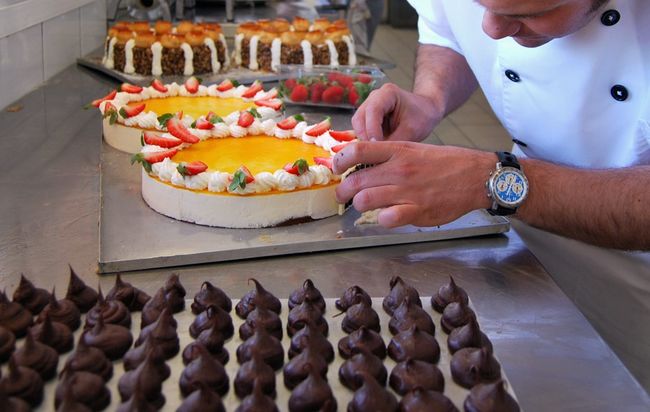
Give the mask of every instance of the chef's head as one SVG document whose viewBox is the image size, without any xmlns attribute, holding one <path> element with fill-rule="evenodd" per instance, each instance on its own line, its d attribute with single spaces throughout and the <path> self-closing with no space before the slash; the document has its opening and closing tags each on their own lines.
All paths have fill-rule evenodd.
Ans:
<svg viewBox="0 0 650 412">
<path fill-rule="evenodd" d="M 485 8 L 482 26 L 485 33 L 495 39 L 511 37 L 519 44 L 526 47 L 538 47 L 554 39 L 568 35 L 581 29 L 595 16 L 598 9 L 609 0 L 474 0 Z"/>
</svg>

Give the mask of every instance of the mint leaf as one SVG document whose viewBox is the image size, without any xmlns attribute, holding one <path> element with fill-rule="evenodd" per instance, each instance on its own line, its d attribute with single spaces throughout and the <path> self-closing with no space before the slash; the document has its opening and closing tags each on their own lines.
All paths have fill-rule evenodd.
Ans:
<svg viewBox="0 0 650 412">
<path fill-rule="evenodd" d="M 224 123 L 223 119 L 220 116 L 214 115 L 210 117 L 209 121 L 213 124 L 220 123 Z"/>
<path fill-rule="evenodd" d="M 144 159 L 144 156 L 140 153 L 135 153 L 131 158 L 131 162 L 132 166 L 136 162 L 141 164 L 144 169 L 149 173 L 153 172 L 152 171 L 152 167 L 151 163 L 150 163 Z"/>
<path fill-rule="evenodd" d="M 166 126 L 168 120 L 174 117 L 174 114 L 170 113 L 165 113 L 165 114 L 158 116 L 157 119 L 160 125 L 164 127 Z"/>
<path fill-rule="evenodd" d="M 261 118 L 261 116 L 254 106 L 253 108 L 249 109 L 249 111 L 253 116 L 257 118 Z"/>
<path fill-rule="evenodd" d="M 296 120 L 300 122 L 306 120 L 303 118 L 305 117 L 300 114 L 297 114 L 293 116 Z"/>
<path fill-rule="evenodd" d="M 177 170 L 182 176 L 186 176 L 187 174 L 187 168 L 185 167 L 185 163 L 181 163 L 177 166 Z"/>
<path fill-rule="evenodd" d="M 193 123 L 192 121 L 191 128 L 196 128 L 196 119 Z"/>
<path fill-rule="evenodd" d="M 125 119 L 129 117 L 128 114 L 124 108 L 120 108 L 119 113 L 124 119 L 125 117 Z"/>
<path fill-rule="evenodd" d="M 108 116 L 109 116 L 109 123 L 110 125 L 114 125 L 117 121 L 117 113 L 115 110 L 111 110 Z"/>
<path fill-rule="evenodd" d="M 298 173 L 298 175 L 301 175 L 305 173 L 309 170 L 309 167 L 307 161 L 301 158 L 294 162 L 293 167 L 297 167 Z"/>
<path fill-rule="evenodd" d="M 144 131 L 141 135 L 140 140 L 141 146 L 144 146 L 145 145 L 144 138 Z"/>
<path fill-rule="evenodd" d="M 246 185 L 246 175 L 241 170 L 237 170 L 234 174 L 231 182 L 229 186 L 229 190 L 232 191 L 236 191 L 237 189 L 238 188 L 245 189 Z"/>
<path fill-rule="evenodd" d="M 236 87 L 240 86 L 240 83 L 236 80 L 230 80 L 234 87 Z"/>
</svg>

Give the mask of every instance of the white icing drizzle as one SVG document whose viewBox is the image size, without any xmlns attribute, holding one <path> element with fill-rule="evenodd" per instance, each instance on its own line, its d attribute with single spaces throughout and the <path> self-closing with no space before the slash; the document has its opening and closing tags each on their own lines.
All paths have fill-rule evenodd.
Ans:
<svg viewBox="0 0 650 412">
<path fill-rule="evenodd" d="M 259 65 L 257 61 L 257 53 L 259 38 L 259 36 L 252 36 L 251 41 L 250 39 L 249 54 L 249 69 L 252 70 L 257 70 L 259 69 Z"/>
<path fill-rule="evenodd" d="M 225 59 L 224 63 L 224 67 L 229 67 L 230 65 L 230 56 L 228 52 L 228 48 L 225 37 L 222 32 L 219 35 L 219 41 L 221 42 L 224 49 Z"/>
<path fill-rule="evenodd" d="M 184 53 L 185 62 L 184 69 L 184 75 L 186 76 L 190 76 L 194 73 L 193 60 L 193 52 L 191 46 L 187 43 L 182 43 L 181 47 Z"/>
<path fill-rule="evenodd" d="M 152 57 L 152 75 L 157 76 L 162 75 L 162 64 L 161 66 L 162 58 L 162 51 L 163 47 L 160 42 L 156 42 L 151 45 Z"/>
<path fill-rule="evenodd" d="M 214 41 L 210 38 L 206 37 L 204 41 L 204 43 L 210 50 L 211 56 L 211 60 L 212 72 L 214 73 L 218 73 L 221 67 L 220 68 L 220 63 L 218 59 L 217 52 Z"/>
<path fill-rule="evenodd" d="M 107 47 L 108 49 L 108 44 L 110 43 L 111 37 L 109 36 L 107 36 L 105 40 L 104 47 L 104 55 L 102 59 L 102 65 L 105 65 L 107 60 L 108 52 Z"/>
<path fill-rule="evenodd" d="M 277 71 L 279 67 L 280 63 L 281 53 L 281 48 L 282 42 L 280 38 L 275 38 L 272 43 L 271 52 L 271 70 L 273 71 Z"/>
<path fill-rule="evenodd" d="M 346 35 L 347 36 L 343 36 L 343 40 L 344 40 L 348 48 L 348 65 L 353 66 L 357 65 L 357 59 L 355 50 L 355 46 L 352 38 L 351 37 Z"/>
<path fill-rule="evenodd" d="M 107 55 L 105 63 L 105 67 L 112 69 L 114 68 L 114 47 L 117 41 L 117 37 L 113 37 L 110 41 Z"/>
<path fill-rule="evenodd" d="M 135 69 L 133 63 L 133 48 L 135 45 L 134 39 L 131 39 L 126 42 L 125 47 L 125 63 L 124 72 L 128 74 L 135 73 Z"/>
<path fill-rule="evenodd" d="M 235 38 L 235 65 L 237 66 L 241 66 L 242 62 L 241 55 L 241 49 L 242 41 L 244 37 L 244 34 L 237 34 Z"/>
<path fill-rule="evenodd" d="M 304 40 L 301 43 L 304 59 L 304 66 L 307 68 L 311 68 L 313 65 L 313 55 L 310 41 Z"/>
<path fill-rule="evenodd" d="M 326 42 L 327 45 L 329 50 L 330 60 L 330 66 L 333 67 L 338 67 L 339 65 L 338 57 L 338 53 L 335 46 L 333 41 L 328 39 Z"/>
</svg>

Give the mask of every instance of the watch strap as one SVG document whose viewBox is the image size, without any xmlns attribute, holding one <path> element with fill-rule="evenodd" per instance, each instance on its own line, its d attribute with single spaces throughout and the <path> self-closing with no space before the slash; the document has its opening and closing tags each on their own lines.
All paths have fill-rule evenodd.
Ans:
<svg viewBox="0 0 650 412">
<path fill-rule="evenodd" d="M 517 212 L 517 208 L 510 208 L 502 206 L 497 204 L 495 208 L 491 208 L 486 210 L 492 215 L 500 216 L 504 216 L 511 215 Z"/>
<path fill-rule="evenodd" d="M 498 161 L 501 163 L 502 167 L 512 167 L 517 169 L 521 169 L 521 167 L 515 155 L 509 152 L 501 151 L 497 151 L 496 154 L 498 158 Z"/>
</svg>

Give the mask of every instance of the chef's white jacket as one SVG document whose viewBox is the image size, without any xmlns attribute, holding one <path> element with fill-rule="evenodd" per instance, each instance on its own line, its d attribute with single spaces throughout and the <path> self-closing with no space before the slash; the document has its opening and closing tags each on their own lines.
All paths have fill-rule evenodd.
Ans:
<svg viewBox="0 0 650 412">
<path fill-rule="evenodd" d="M 650 0 L 614 0 L 602 7 L 588 25 L 577 32 L 535 48 L 524 48 L 510 38 L 494 40 L 482 31 L 483 7 L 473 0 L 409 0 L 418 12 L 420 43 L 448 47 L 464 55 L 496 115 L 512 137 L 516 154 L 572 166 L 588 168 L 615 168 L 650 163 Z M 517 222 L 513 222 L 519 234 L 556 281 L 583 312 L 646 389 L 650 390 L 650 260 L 650 253 L 630 253 L 599 248 L 538 230 Z"/>
</svg>

